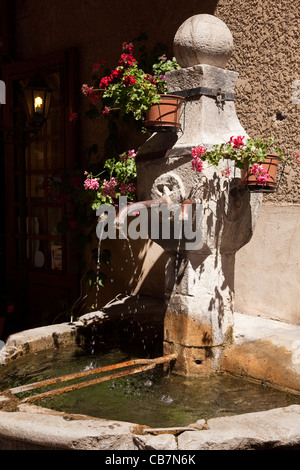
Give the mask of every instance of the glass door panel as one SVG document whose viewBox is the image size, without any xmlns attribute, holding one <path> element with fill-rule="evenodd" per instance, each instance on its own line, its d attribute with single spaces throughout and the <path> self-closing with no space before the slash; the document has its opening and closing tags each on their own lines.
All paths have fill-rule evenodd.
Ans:
<svg viewBox="0 0 300 470">
<path fill-rule="evenodd" d="M 30 215 L 29 219 L 30 221 L 29 227 L 30 231 L 28 233 L 29 236 L 34 236 L 36 237 L 43 236 L 47 235 L 47 226 L 45 212 L 46 214 L 45 208 L 41 206 L 31 206 L 30 211 Z"/>
<path fill-rule="evenodd" d="M 61 115 L 60 108 L 58 107 L 51 107 L 49 112 L 49 116 L 46 129 L 47 135 L 53 135 L 51 136 L 57 135 L 55 136 L 60 135 L 61 129 Z"/>
<path fill-rule="evenodd" d="M 47 149 L 47 161 L 46 165 L 48 170 L 55 169 L 63 167 L 63 161 L 61 153 L 61 145 L 60 141 L 56 140 L 53 140 L 48 142 Z"/>
<path fill-rule="evenodd" d="M 32 170 L 43 170 L 45 166 L 44 160 L 45 156 L 45 153 L 44 142 L 37 141 L 30 144 L 30 152 L 27 151 L 26 160 L 26 166 Z"/>
<path fill-rule="evenodd" d="M 48 233 L 49 235 L 57 237 L 58 233 L 57 227 L 63 216 L 63 212 L 61 207 L 49 207 L 48 210 Z"/>
<path fill-rule="evenodd" d="M 63 267 L 63 248 L 61 243 L 60 245 L 58 241 L 57 243 L 52 243 L 50 244 L 51 256 L 51 269 L 55 271 L 62 271 Z"/>
<path fill-rule="evenodd" d="M 46 189 L 47 189 L 46 184 L 44 173 L 36 173 L 32 174 L 31 172 L 31 174 L 27 176 L 27 196 L 30 202 L 35 202 L 32 200 L 38 200 L 42 201 L 45 195 Z"/>
</svg>

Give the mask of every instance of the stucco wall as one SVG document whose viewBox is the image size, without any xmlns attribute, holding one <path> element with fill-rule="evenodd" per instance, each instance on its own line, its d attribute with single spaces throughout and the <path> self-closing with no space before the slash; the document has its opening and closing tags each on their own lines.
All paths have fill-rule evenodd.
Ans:
<svg viewBox="0 0 300 470">
<path fill-rule="evenodd" d="M 294 158 L 294 153 L 299 153 L 300 145 L 299 125 L 300 109 L 299 91 L 300 83 L 299 63 L 300 59 L 300 2 L 287 0 L 253 0 L 240 2 L 230 0 L 218 2 L 215 14 L 225 22 L 232 32 L 235 43 L 235 48 L 228 67 L 240 72 L 236 90 L 236 107 L 239 118 L 247 133 L 253 137 L 274 136 L 286 154 L 293 162 L 287 165 L 278 192 L 273 195 L 264 195 L 264 203 L 253 238 L 236 256 L 236 274 L 235 278 L 236 300 L 236 310 L 242 312 L 299 324 L 300 318 L 299 286 L 300 280 L 300 254 L 298 243 L 300 232 L 299 220 L 300 214 L 300 187 L 299 182 L 300 166 Z"/>
<path fill-rule="evenodd" d="M 236 298 L 235 307 L 237 311 L 252 315 L 298 324 L 300 323 L 300 249 L 298 241 L 300 230 L 300 205 L 278 206 L 267 205 L 262 207 L 254 235 L 250 242 L 238 252 L 236 259 L 235 282 Z"/>
<path fill-rule="evenodd" d="M 274 136 L 288 157 L 293 158 L 295 153 L 299 153 L 300 146 L 299 119 L 300 101 L 298 97 L 300 86 L 297 82 L 300 78 L 299 68 L 300 54 L 300 1 L 284 0 L 252 0 L 246 1 L 222 0 L 218 2 L 215 14 L 227 24 L 233 35 L 235 46 L 232 57 L 227 67 L 240 73 L 236 89 L 236 105 L 239 118 L 244 128 L 250 136 L 255 137 Z M 293 164 L 289 165 L 277 196 L 265 197 L 265 203 L 300 203 L 300 186 L 297 180 L 300 173 L 300 167 L 294 159 Z"/>
</svg>

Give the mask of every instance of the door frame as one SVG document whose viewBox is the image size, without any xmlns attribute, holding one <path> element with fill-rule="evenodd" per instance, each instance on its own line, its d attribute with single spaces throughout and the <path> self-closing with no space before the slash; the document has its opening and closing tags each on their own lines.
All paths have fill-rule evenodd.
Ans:
<svg viewBox="0 0 300 470">
<path fill-rule="evenodd" d="M 2 74 L 6 87 L 6 103 L 3 107 L 3 122 L 4 128 L 15 128 L 14 117 L 18 104 L 14 100 L 14 82 L 35 75 L 37 69 L 49 71 L 59 69 L 63 79 L 61 84 L 63 117 L 61 124 L 63 139 L 63 147 L 62 151 L 64 156 L 65 170 L 80 164 L 78 152 L 79 144 L 79 133 L 75 123 L 69 123 L 69 117 L 78 107 L 79 89 L 78 78 L 78 55 L 76 47 L 31 59 L 13 63 L 2 66 Z M 5 240 L 6 262 L 6 284 L 9 285 L 18 282 L 17 261 L 15 257 L 15 240 L 13 235 L 15 230 L 15 186 L 14 170 L 15 146 L 10 143 L 4 142 L 4 170 L 5 198 Z M 78 280 L 70 268 L 72 255 L 70 249 L 66 249 L 64 274 L 59 277 L 48 273 L 36 272 L 29 272 L 27 294 L 35 290 L 38 296 L 39 286 L 49 286 L 49 292 L 58 285 L 60 289 L 65 289 L 68 294 L 68 302 L 73 303 L 78 293 Z M 27 321 L 31 314 L 25 313 L 26 319 L 23 312 L 16 315 L 20 330 L 27 325 Z M 65 246 L 69 246 L 68 239 Z M 43 299 L 46 303 L 48 299 Z"/>
</svg>

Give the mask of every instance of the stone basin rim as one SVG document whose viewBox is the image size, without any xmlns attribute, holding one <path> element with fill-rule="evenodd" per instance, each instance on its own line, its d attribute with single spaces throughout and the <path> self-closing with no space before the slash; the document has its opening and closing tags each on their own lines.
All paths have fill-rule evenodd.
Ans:
<svg viewBox="0 0 300 470">
<path fill-rule="evenodd" d="M 287 448 L 300 449 L 300 405 L 295 405 L 263 411 L 210 419 L 206 421 L 200 418 L 196 423 L 192 423 L 184 429 L 165 428 L 159 432 L 149 431 L 150 427 L 137 424 L 54 411 L 31 404 L 16 404 L 15 411 L 5 411 L 4 403 L 9 398 L 0 392 L 0 449 L 85 449 L 144 450 L 148 449 L 181 450 L 244 450 L 260 448 Z M 10 350 L 12 360 L 30 352 L 36 352 L 52 346 L 54 340 L 61 345 L 71 344 L 77 326 L 97 318 L 104 318 L 107 313 L 99 311 L 85 316 L 73 323 L 65 323 L 27 330 L 10 336 L 5 347 L 7 354 Z M 33 435 L 27 432 L 34 425 L 38 431 Z M 239 330 L 236 335 L 240 343 L 242 335 Z M 287 325 L 287 331 L 293 330 L 293 325 Z"/>
</svg>

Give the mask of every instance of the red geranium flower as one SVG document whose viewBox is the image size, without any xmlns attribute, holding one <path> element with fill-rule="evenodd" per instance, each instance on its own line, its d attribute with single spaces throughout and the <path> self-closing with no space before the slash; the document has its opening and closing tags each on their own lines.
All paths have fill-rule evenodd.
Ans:
<svg viewBox="0 0 300 470">
<path fill-rule="evenodd" d="M 127 76 L 126 76 L 124 80 L 124 84 L 127 86 L 128 85 L 133 85 L 136 81 L 137 80 L 133 77 L 129 75 Z"/>
<path fill-rule="evenodd" d="M 131 55 L 133 54 L 122 54 L 119 60 L 120 65 L 123 66 L 133 66 L 134 62 L 136 62 L 136 59 Z"/>
<path fill-rule="evenodd" d="M 110 76 L 112 80 L 116 79 L 121 78 L 123 74 L 123 70 L 117 67 L 117 68 L 112 71 Z"/>
<path fill-rule="evenodd" d="M 239 136 L 235 138 L 233 137 L 235 136 L 231 136 L 230 139 L 230 143 L 233 144 L 233 148 L 240 148 L 238 147 L 243 146 L 245 145 L 243 141 L 243 140 L 245 137 L 246 136 L 241 137 L 243 136 Z"/>
<path fill-rule="evenodd" d="M 107 76 L 103 77 L 100 81 L 99 86 L 100 89 L 106 89 L 111 81 L 112 81 L 111 77 Z"/>
<path fill-rule="evenodd" d="M 133 50 L 133 46 L 134 47 L 132 43 L 128 43 L 124 42 L 122 45 L 122 47 L 123 51 L 128 52 L 126 53 L 132 54 Z"/>
</svg>

